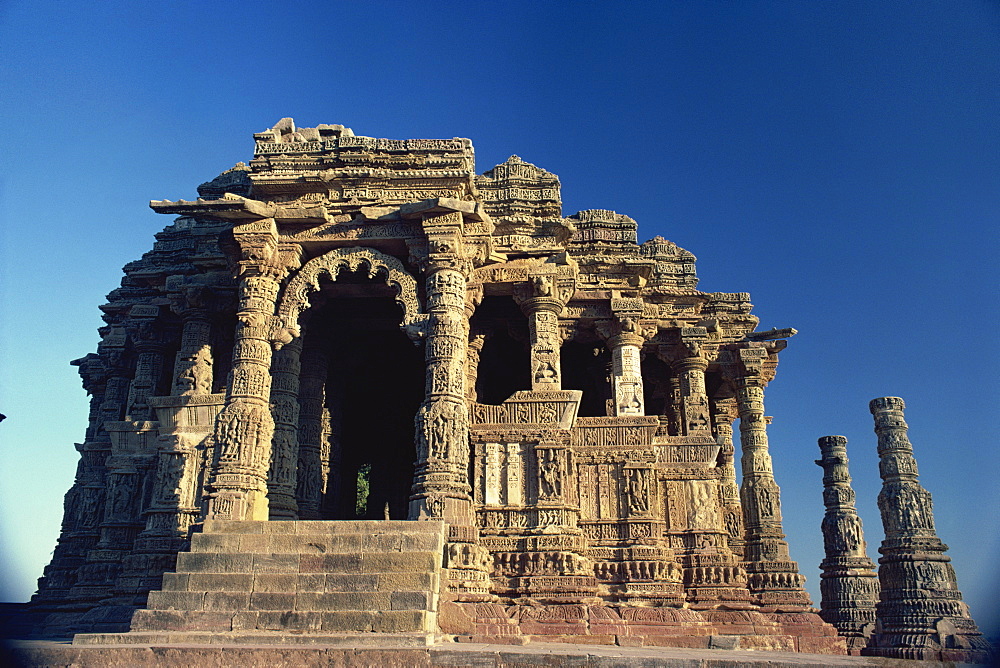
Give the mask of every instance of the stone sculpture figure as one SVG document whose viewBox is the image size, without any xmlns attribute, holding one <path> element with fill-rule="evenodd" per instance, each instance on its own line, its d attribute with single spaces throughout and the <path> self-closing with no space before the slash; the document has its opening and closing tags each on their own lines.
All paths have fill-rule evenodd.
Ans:
<svg viewBox="0 0 1000 668">
<path fill-rule="evenodd" d="M 842 436 L 824 436 L 818 442 L 822 458 L 815 463 L 824 469 L 823 481 L 824 489 L 823 496 L 826 512 L 821 524 L 826 556 L 821 565 L 821 618 L 837 627 L 839 633 L 847 639 L 848 652 L 858 655 L 867 644 L 875 625 L 875 607 L 878 599 L 879 587 L 873 564 L 867 555 L 859 517 L 856 512 L 846 450 L 847 439 Z"/>
<path fill-rule="evenodd" d="M 905 402 L 899 397 L 882 397 L 870 401 L 870 410 L 874 418 L 883 484 L 878 501 L 886 537 L 878 551 L 883 555 L 879 560 L 880 599 L 876 609 L 878 626 L 863 654 L 905 659 L 984 662 L 988 660 L 991 648 L 978 629 L 961 597 L 954 570 L 946 553 L 947 547 L 937 536 L 931 515 L 931 495 L 918 482 L 917 468 L 904 417 Z"/>
</svg>

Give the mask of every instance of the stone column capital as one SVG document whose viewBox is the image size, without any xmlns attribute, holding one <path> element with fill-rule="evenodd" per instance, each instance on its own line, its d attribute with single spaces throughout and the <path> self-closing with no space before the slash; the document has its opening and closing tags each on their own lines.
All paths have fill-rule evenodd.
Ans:
<svg viewBox="0 0 1000 668">
<path fill-rule="evenodd" d="M 633 346 L 641 348 L 645 341 L 644 337 L 639 334 L 632 332 L 622 332 L 614 336 L 613 336 L 608 339 L 608 347 L 612 349 L 619 348 L 623 346 Z"/>
<path fill-rule="evenodd" d="M 526 316 L 530 316 L 538 312 L 549 312 L 553 313 L 557 316 L 561 314 L 565 307 L 565 303 L 553 296 L 534 296 L 518 299 L 515 295 L 515 300 L 519 305 L 522 311 Z"/>
<path fill-rule="evenodd" d="M 708 367 L 709 363 L 707 359 L 700 355 L 696 356 L 684 357 L 673 360 L 671 364 L 675 371 L 682 373 L 689 371 L 700 371 L 704 372 Z"/>
</svg>

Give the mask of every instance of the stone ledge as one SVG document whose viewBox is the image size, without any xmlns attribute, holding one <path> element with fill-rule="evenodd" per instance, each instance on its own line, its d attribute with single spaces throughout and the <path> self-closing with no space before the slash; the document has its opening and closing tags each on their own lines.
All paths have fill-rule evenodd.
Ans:
<svg viewBox="0 0 1000 668">
<path fill-rule="evenodd" d="M 425 647 L 433 645 L 437 639 L 435 634 L 418 632 L 404 633 L 301 633 L 253 631 L 251 632 L 203 633 L 192 632 L 188 633 L 148 632 L 77 634 L 72 642 L 72 646 L 107 647 L 126 645 L 151 647 L 161 645 L 179 646 L 194 645 L 223 645 L 236 647 L 258 645 L 298 646 L 303 645 L 325 645 L 369 647 L 376 646 L 389 648 L 406 647 Z"/>
<path fill-rule="evenodd" d="M 581 668 L 790 668 L 800 666 L 843 668 L 882 667 L 944 668 L 953 664 L 937 662 L 914 662 L 876 658 L 801 654 L 781 652 L 633 647 L 608 647 L 546 643 L 534 643 L 524 646 L 441 642 L 427 646 L 391 646 L 386 635 L 360 637 L 365 643 L 349 641 L 350 634 L 325 636 L 336 640 L 325 644 L 279 644 L 257 640 L 254 645 L 238 644 L 200 643 L 160 645 L 159 637 L 172 634 L 149 634 L 149 644 L 93 646 L 43 641 L 16 641 L 0 655 L 0 664 L 39 668 L 54 668 L 72 665 L 76 668 L 100 668 L 129 665 L 154 665 L 166 668 L 216 667 L 238 665 L 250 668 L 272 668 L 278 665 L 341 666 L 345 668 L 404 665 L 426 668 L 452 668 L 465 665 L 475 665 L 480 668 L 499 668 L 515 665 L 559 666 L 572 665 Z M 254 639 L 286 637 L 290 634 L 253 634 Z M 394 640 L 408 642 L 413 636 L 397 635 Z"/>
</svg>

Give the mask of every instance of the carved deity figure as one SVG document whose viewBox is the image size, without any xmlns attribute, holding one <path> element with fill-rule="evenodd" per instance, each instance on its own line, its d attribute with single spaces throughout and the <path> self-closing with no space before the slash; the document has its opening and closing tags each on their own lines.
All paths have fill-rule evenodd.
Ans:
<svg viewBox="0 0 1000 668">
<path fill-rule="evenodd" d="M 185 456 L 180 453 L 168 453 L 160 457 L 157 474 L 159 495 L 160 500 L 169 503 L 176 503 L 181 497 L 183 490 L 186 462 Z"/>
<path fill-rule="evenodd" d="M 542 496 L 547 497 L 558 497 L 561 493 L 561 469 L 557 454 L 553 450 L 544 451 L 539 462 L 539 479 Z"/>
<path fill-rule="evenodd" d="M 732 538 L 740 538 L 742 533 L 741 528 L 741 518 L 734 512 L 728 512 L 725 521 L 727 531 Z"/>
<path fill-rule="evenodd" d="M 451 417 L 446 408 L 443 406 L 437 410 L 433 411 L 428 432 L 428 444 L 431 458 L 443 459 L 447 458 L 450 426 L 449 422 Z"/>
<path fill-rule="evenodd" d="M 292 433 L 284 429 L 275 431 L 273 439 L 272 456 L 272 474 L 276 482 L 286 482 L 291 480 L 293 472 L 293 438 Z"/>
<path fill-rule="evenodd" d="M 762 488 L 759 495 L 759 507 L 762 516 L 769 517 L 774 517 L 774 511 L 773 496 L 770 489 Z"/>
<path fill-rule="evenodd" d="M 203 347 L 198 352 L 182 359 L 187 365 L 180 372 L 175 383 L 175 388 L 181 395 L 200 394 L 210 394 L 212 387 L 212 359 L 207 347 Z"/>
<path fill-rule="evenodd" d="M 642 469 L 633 468 L 628 470 L 627 477 L 628 497 L 629 509 L 631 513 L 645 513 L 649 511 L 649 492 L 646 472 Z"/>
<path fill-rule="evenodd" d="M 717 521 L 716 508 L 716 499 L 714 498 L 715 486 L 710 482 L 702 480 L 689 480 L 690 504 L 688 523 L 690 529 L 715 529 Z"/>
<path fill-rule="evenodd" d="M 111 485 L 108 498 L 109 517 L 117 519 L 123 519 L 127 517 L 129 508 L 132 502 L 132 491 L 130 481 L 130 476 L 118 476 L 116 480 Z"/>
</svg>

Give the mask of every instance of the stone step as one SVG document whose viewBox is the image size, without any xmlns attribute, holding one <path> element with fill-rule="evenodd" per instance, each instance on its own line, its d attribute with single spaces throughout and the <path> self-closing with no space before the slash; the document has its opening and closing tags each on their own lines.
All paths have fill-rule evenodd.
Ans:
<svg viewBox="0 0 1000 668">
<path fill-rule="evenodd" d="M 427 533 L 436 534 L 443 531 L 445 522 L 437 520 L 418 521 L 400 520 L 316 520 L 268 521 L 205 520 L 202 529 L 203 533 L 228 534 L 325 534 L 330 535 L 344 533 Z"/>
<path fill-rule="evenodd" d="M 418 532 L 366 533 L 356 532 L 328 534 L 322 533 L 199 533 L 193 535 L 190 551 L 196 553 L 287 553 L 312 554 L 341 553 L 351 554 L 414 551 L 440 551 L 444 548 L 442 533 Z"/>
<path fill-rule="evenodd" d="M 332 592 L 358 592 L 439 591 L 440 573 L 436 570 L 416 572 L 332 573 L 287 574 L 283 573 L 224 574 L 210 573 L 164 573 L 161 591 L 178 592 L 309 592 L 317 593 Z"/>
<path fill-rule="evenodd" d="M 237 522 L 211 520 L 193 537 L 191 551 L 178 553 L 175 572 L 163 574 L 162 590 L 149 592 L 148 607 L 134 613 L 129 634 L 90 634 L 79 639 L 81 644 L 129 643 L 140 637 L 175 638 L 164 642 L 287 642 L 288 634 L 307 636 L 302 642 L 357 642 L 357 634 L 404 634 L 406 641 L 421 647 L 436 629 L 446 530 L 444 522 L 370 521 Z"/>
<path fill-rule="evenodd" d="M 235 612 L 243 610 L 258 611 L 284 610 L 295 611 L 369 611 L 392 610 L 416 610 L 435 611 L 437 607 L 437 594 L 427 591 L 361 592 L 253 592 L 185 591 L 154 591 L 149 594 L 147 607 L 152 610 L 229 611 Z"/>
<path fill-rule="evenodd" d="M 432 646 L 441 639 L 438 634 L 423 632 L 395 633 L 337 633 L 333 632 L 303 633 L 292 633 L 277 631 L 209 632 L 133 632 L 124 633 L 101 633 L 77 634 L 73 639 L 73 645 L 159 645 L 163 644 L 196 645 L 332 645 L 336 646 L 392 648 L 414 648 Z"/>
<path fill-rule="evenodd" d="M 384 572 L 424 572 L 442 568 L 442 551 L 409 551 L 403 552 L 343 553 L 321 554 L 216 552 L 182 552 L 177 555 L 176 573 L 207 573 L 230 574 L 273 573 L 296 574 L 319 573 L 341 573 L 358 574 Z"/>
<path fill-rule="evenodd" d="M 279 631 L 309 633 L 326 631 L 344 633 L 403 633 L 422 632 L 435 627 L 436 613 L 424 610 L 399 610 L 295 611 L 291 609 L 248 611 L 161 610 L 141 609 L 136 611 L 132 619 L 131 630 L 137 632 L 207 632 L 226 633 L 230 632 Z"/>
</svg>

